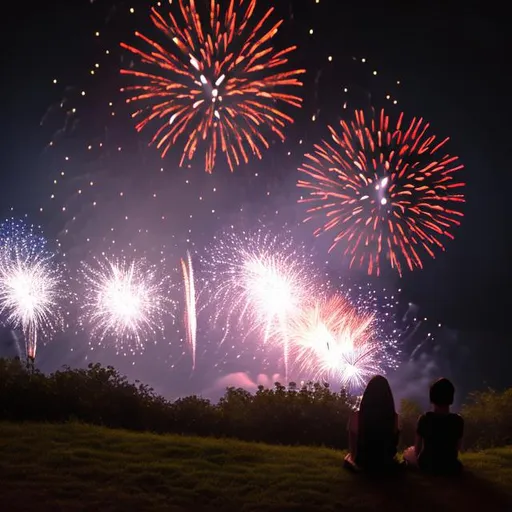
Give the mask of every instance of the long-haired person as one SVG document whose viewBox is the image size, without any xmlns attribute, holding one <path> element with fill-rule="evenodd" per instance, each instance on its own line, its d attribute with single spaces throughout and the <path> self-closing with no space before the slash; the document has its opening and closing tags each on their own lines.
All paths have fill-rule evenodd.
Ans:
<svg viewBox="0 0 512 512">
<path fill-rule="evenodd" d="M 349 444 L 349 452 L 345 458 L 345 466 L 350 469 L 375 470 L 385 470 L 397 466 L 396 456 L 399 433 L 398 416 L 395 409 L 394 398 L 389 383 L 384 376 L 376 375 L 368 383 L 361 401 L 359 410 L 351 414 L 348 424 Z"/>
</svg>

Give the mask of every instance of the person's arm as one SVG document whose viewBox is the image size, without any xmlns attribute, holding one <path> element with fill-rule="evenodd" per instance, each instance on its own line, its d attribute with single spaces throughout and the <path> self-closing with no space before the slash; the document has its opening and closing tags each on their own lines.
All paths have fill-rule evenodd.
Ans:
<svg viewBox="0 0 512 512">
<path fill-rule="evenodd" d="M 414 447 L 416 457 L 419 457 L 423 449 L 423 428 L 424 416 L 422 415 L 419 419 L 417 425 L 415 440 Z"/>
<path fill-rule="evenodd" d="M 357 453 L 357 413 L 352 413 L 349 418 L 347 429 L 348 430 L 349 450 L 354 460 L 355 460 Z"/>
<path fill-rule="evenodd" d="M 416 456 L 419 457 L 423 449 L 423 439 L 420 435 L 416 434 L 415 438 L 415 442 L 414 447 Z"/>
</svg>

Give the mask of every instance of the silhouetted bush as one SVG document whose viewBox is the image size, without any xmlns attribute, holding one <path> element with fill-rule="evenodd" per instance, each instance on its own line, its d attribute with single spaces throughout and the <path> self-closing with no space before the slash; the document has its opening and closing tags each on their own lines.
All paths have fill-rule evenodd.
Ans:
<svg viewBox="0 0 512 512">
<path fill-rule="evenodd" d="M 29 369 L 19 360 L 0 359 L 0 420 L 63 422 L 73 420 L 116 428 L 206 436 L 232 437 L 250 441 L 261 441 L 269 443 L 323 445 L 340 448 L 346 447 L 345 430 L 353 401 L 346 393 L 332 393 L 327 385 L 308 383 L 300 390 L 293 384 L 287 389 L 277 382 L 274 389 L 259 388 L 254 395 L 242 389 L 229 388 L 217 404 L 197 396 L 190 396 L 170 402 L 155 394 L 153 389 L 139 383 L 130 383 L 112 367 L 90 364 L 87 369 L 64 369 L 47 376 L 36 370 Z"/>
<path fill-rule="evenodd" d="M 308 383 L 298 390 L 293 385 L 287 389 L 277 382 L 274 389 L 265 389 L 262 385 L 254 395 L 243 389 L 228 388 L 216 407 L 220 414 L 220 430 L 225 435 L 252 441 L 261 441 L 271 443 L 277 442 L 283 444 L 321 445 L 340 448 L 346 447 L 347 440 L 344 434 L 352 406 L 352 399 L 343 392 L 336 393 L 331 391 L 327 385 Z"/>
<path fill-rule="evenodd" d="M 400 433 L 399 448 L 404 449 L 410 446 L 414 445 L 415 438 L 418 419 L 424 411 L 421 408 L 416 402 L 408 399 L 402 399 L 400 405 Z"/>
<path fill-rule="evenodd" d="M 512 443 L 512 389 L 508 389 L 502 392 L 497 392 L 491 389 L 486 391 L 475 392 L 470 395 L 469 403 L 464 406 L 461 413 L 465 419 L 466 423 L 465 434 L 463 443 L 465 447 L 481 449 L 491 447 L 507 445 Z"/>
<path fill-rule="evenodd" d="M 349 415 L 355 404 L 355 399 L 343 391 L 333 393 L 327 384 L 308 383 L 299 389 L 293 382 L 286 387 L 277 382 L 272 390 L 260 386 L 255 394 L 239 388 L 229 388 L 217 404 L 197 396 L 190 396 L 171 402 L 155 394 L 153 389 L 138 382 L 130 383 L 113 368 L 91 363 L 86 370 L 65 368 L 48 376 L 26 367 L 20 360 L 0 359 L 0 420 L 57 422 L 76 421 L 124 429 L 205 436 L 231 437 L 249 441 L 294 445 L 321 445 L 341 449 L 347 448 L 348 441 L 346 431 Z M 465 449 L 491 447 L 510 443 L 512 439 L 512 389 L 501 393 L 490 391 L 474 393 L 462 412 L 466 423 L 464 445 Z M 401 434 L 400 449 L 413 444 L 417 420 L 422 411 L 416 403 L 402 399 L 400 411 L 401 421 Z"/>
</svg>

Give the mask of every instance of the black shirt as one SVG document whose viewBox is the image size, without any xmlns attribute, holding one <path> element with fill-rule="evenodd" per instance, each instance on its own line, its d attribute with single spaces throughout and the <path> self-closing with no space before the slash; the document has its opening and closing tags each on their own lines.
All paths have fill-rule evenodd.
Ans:
<svg viewBox="0 0 512 512">
<path fill-rule="evenodd" d="M 464 422 L 461 416 L 453 413 L 444 414 L 432 412 L 428 412 L 419 418 L 417 426 L 417 433 L 423 440 L 423 447 L 418 459 L 419 467 L 425 470 L 437 472 L 450 471 L 458 467 L 460 464 L 458 460 L 458 444 L 463 435 L 464 426 Z"/>
</svg>

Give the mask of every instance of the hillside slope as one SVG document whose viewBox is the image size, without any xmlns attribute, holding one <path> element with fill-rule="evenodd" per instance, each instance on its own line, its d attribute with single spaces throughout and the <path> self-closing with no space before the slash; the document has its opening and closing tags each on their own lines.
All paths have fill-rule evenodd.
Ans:
<svg viewBox="0 0 512 512">
<path fill-rule="evenodd" d="M 327 449 L 279 447 L 235 441 L 133 433 L 75 424 L 64 425 L 0 423 L 0 510 L 12 512 L 25 511 L 170 511 L 270 511 L 393 510 L 512 510 L 512 447 L 465 455 L 464 461 L 470 472 L 460 480 L 430 479 L 410 473 L 388 481 L 372 481 L 361 475 L 352 475 L 342 469 L 342 453 Z"/>
</svg>

